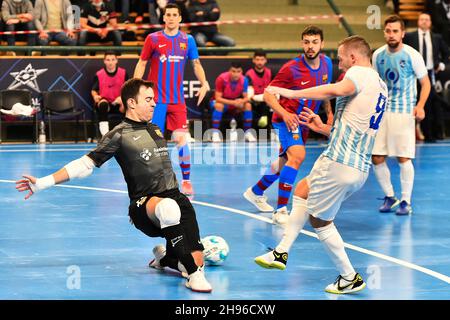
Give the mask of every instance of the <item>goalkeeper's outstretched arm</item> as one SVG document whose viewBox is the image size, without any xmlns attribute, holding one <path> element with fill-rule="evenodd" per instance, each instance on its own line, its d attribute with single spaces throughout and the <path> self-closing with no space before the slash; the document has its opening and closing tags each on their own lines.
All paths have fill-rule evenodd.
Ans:
<svg viewBox="0 0 450 320">
<path fill-rule="evenodd" d="M 89 156 L 86 155 L 69 163 L 61 169 L 50 175 L 39 178 L 29 175 L 23 175 L 23 179 L 16 181 L 16 189 L 21 192 L 28 192 L 25 198 L 25 200 L 31 197 L 34 193 L 48 188 L 56 184 L 59 184 L 77 178 L 82 178 L 91 175 L 96 164 Z"/>
</svg>

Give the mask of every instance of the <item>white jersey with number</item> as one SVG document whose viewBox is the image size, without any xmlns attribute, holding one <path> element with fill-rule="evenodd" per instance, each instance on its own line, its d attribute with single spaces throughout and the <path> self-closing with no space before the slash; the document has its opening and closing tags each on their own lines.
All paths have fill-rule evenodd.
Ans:
<svg viewBox="0 0 450 320">
<path fill-rule="evenodd" d="M 346 165 L 364 172 L 368 172 L 371 164 L 371 156 L 376 134 L 383 116 L 386 107 L 388 95 L 388 90 L 386 85 L 375 70 L 369 67 L 353 66 L 346 73 L 344 79 L 349 79 L 355 84 L 356 92 L 351 96 L 337 98 L 335 115 L 329 143 L 326 149 L 324 150 L 323 155 L 339 163 Z"/>
<path fill-rule="evenodd" d="M 394 53 L 389 52 L 387 44 L 375 51 L 372 58 L 373 62 L 373 66 L 380 76 L 387 84 L 389 92 L 389 102 L 386 111 L 396 113 L 412 114 L 414 108 L 416 104 L 417 96 L 417 79 L 421 79 L 428 75 L 427 69 L 423 58 L 419 52 L 404 43 L 402 49 Z"/>
</svg>

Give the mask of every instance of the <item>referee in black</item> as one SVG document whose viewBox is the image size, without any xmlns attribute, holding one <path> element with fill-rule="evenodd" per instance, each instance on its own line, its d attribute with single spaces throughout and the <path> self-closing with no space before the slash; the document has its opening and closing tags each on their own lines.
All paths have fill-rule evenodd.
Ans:
<svg viewBox="0 0 450 320">
<path fill-rule="evenodd" d="M 212 288 L 204 274 L 203 246 L 201 242 L 194 208 L 186 196 L 181 193 L 172 166 L 167 145 L 158 126 L 151 123 L 155 105 L 153 87 L 153 83 L 134 78 L 126 81 L 121 90 L 121 97 L 125 107 L 125 119 L 102 138 L 95 149 L 80 158 L 69 163 L 53 174 L 40 178 L 24 174 L 23 179 L 16 181 L 16 190 L 28 192 L 25 199 L 42 190 L 75 178 L 82 178 L 91 174 L 94 167 L 99 167 L 114 156 L 121 167 L 127 186 L 130 200 L 129 213 L 130 218 L 135 227 L 150 237 L 165 237 L 167 246 L 158 245 L 152 250 L 156 257 L 149 265 L 160 270 L 168 267 L 178 270 L 187 277 L 186 286 L 196 292 L 211 292 Z"/>
</svg>

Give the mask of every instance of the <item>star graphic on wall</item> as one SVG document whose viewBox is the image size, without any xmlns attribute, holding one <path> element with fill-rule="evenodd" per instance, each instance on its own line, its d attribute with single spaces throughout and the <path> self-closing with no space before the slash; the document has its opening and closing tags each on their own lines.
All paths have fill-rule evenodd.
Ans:
<svg viewBox="0 0 450 320">
<path fill-rule="evenodd" d="M 18 72 L 11 72 L 10 75 L 16 79 L 9 85 L 8 89 L 15 89 L 23 85 L 25 85 L 38 92 L 40 91 L 37 81 L 37 77 L 49 69 L 34 69 L 30 63 L 26 68 Z"/>
</svg>

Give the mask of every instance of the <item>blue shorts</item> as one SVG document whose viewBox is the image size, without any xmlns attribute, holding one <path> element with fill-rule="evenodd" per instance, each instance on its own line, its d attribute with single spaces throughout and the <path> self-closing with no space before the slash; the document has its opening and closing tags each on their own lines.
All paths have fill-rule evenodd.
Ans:
<svg viewBox="0 0 450 320">
<path fill-rule="evenodd" d="M 224 113 L 228 112 L 232 114 L 238 113 L 241 111 L 233 105 L 224 104 L 224 108 L 222 112 Z M 216 102 L 215 100 L 211 100 L 210 103 L 210 107 L 211 111 L 213 111 L 215 110 L 215 106 Z"/>
<path fill-rule="evenodd" d="M 272 123 L 273 128 L 276 130 L 280 141 L 280 151 L 279 156 L 283 156 L 287 153 L 288 148 L 294 145 L 299 145 L 304 146 L 308 137 L 309 129 L 302 126 L 298 127 L 297 131 L 291 132 L 289 131 L 284 121 L 277 123 Z"/>
<path fill-rule="evenodd" d="M 164 133 L 165 129 L 166 118 L 167 108 L 167 104 L 161 104 L 157 103 L 154 109 L 153 117 L 151 121 L 154 124 L 158 125 L 162 132 Z"/>
</svg>

